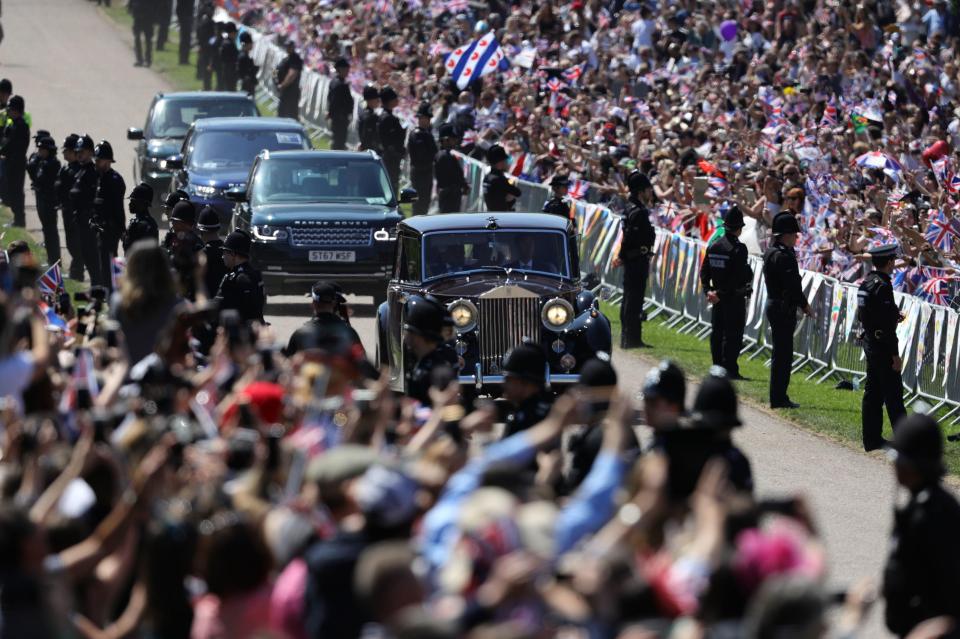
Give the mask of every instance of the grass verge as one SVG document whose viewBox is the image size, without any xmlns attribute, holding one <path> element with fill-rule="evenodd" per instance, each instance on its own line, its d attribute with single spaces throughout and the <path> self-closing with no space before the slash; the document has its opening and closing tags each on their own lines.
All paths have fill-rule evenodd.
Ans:
<svg viewBox="0 0 960 639">
<path fill-rule="evenodd" d="M 26 241 L 30 248 L 31 252 L 41 265 L 47 264 L 48 260 L 47 254 L 45 249 L 33 234 L 26 229 L 12 226 L 13 218 L 12 211 L 7 207 L 0 207 L 0 243 L 4 249 L 12 242 L 22 240 Z M 61 264 L 61 270 L 64 274 L 64 284 L 66 291 L 72 296 L 75 292 L 87 289 L 83 283 L 66 278 L 66 268 Z"/>
<path fill-rule="evenodd" d="M 792 400 L 800 404 L 800 409 L 779 409 L 772 412 L 781 418 L 854 448 L 861 449 L 861 410 L 862 390 L 851 391 L 834 389 L 835 380 L 818 384 L 804 379 L 809 372 L 802 370 L 791 377 L 789 394 Z M 667 328 L 661 317 L 644 323 L 644 340 L 654 347 L 649 349 L 631 349 L 630 353 L 645 359 L 656 361 L 666 358 L 672 359 L 692 377 L 701 378 L 707 373 L 712 363 L 708 341 Z M 769 369 L 765 364 L 768 357 L 761 355 L 750 361 L 743 355 L 739 360 L 741 372 L 749 380 L 735 382 L 740 399 L 755 407 L 769 412 L 768 395 Z M 951 474 L 960 476 L 960 448 L 947 442 L 945 460 Z M 619 308 L 604 304 L 603 310 L 611 320 L 617 343 L 620 331 Z M 892 432 L 885 415 L 884 437 L 891 438 Z"/>
</svg>

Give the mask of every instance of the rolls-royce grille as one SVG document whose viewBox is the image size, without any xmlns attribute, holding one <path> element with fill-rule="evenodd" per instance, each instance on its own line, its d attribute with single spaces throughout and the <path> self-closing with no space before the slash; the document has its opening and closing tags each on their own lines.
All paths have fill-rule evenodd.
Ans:
<svg viewBox="0 0 960 639">
<path fill-rule="evenodd" d="M 526 297 L 522 298 L 483 298 L 479 300 L 478 309 L 479 318 L 478 331 L 480 353 L 483 375 L 502 375 L 502 362 L 505 352 L 520 343 L 524 337 L 539 341 L 541 319 L 539 301 L 538 297 Z"/>
<path fill-rule="evenodd" d="M 371 228 L 342 228 L 320 227 L 290 227 L 290 234 L 292 245 L 299 247 L 356 247 L 369 246 L 371 242 Z"/>
</svg>

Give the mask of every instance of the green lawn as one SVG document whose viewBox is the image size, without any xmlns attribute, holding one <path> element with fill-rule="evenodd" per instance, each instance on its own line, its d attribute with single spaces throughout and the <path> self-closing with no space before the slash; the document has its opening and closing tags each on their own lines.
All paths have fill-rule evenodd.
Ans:
<svg viewBox="0 0 960 639">
<path fill-rule="evenodd" d="M 789 394 L 801 407 L 795 410 L 781 409 L 773 411 L 780 417 L 857 449 L 861 449 L 861 409 L 862 391 L 835 390 L 836 380 L 828 380 L 821 385 L 804 379 L 809 372 L 805 370 L 792 376 Z M 644 340 L 654 348 L 632 350 L 631 353 L 657 361 L 666 358 L 672 359 L 694 379 L 705 375 L 712 364 L 708 342 L 686 334 L 681 335 L 665 326 L 660 316 L 644 324 Z M 741 372 L 750 381 L 737 381 L 736 385 L 741 399 L 750 405 L 769 411 L 768 396 L 769 368 L 765 366 L 766 357 L 761 355 L 748 361 L 744 355 L 739 360 Z M 960 476 L 960 447 L 946 443 L 946 462 L 952 474 Z M 619 308 L 605 305 L 603 309 L 611 321 L 617 343 L 620 330 Z M 892 434 L 885 417 L 884 436 L 889 438 Z M 949 427 L 945 425 L 946 433 L 954 432 Z"/>
<path fill-rule="evenodd" d="M 41 265 L 47 264 L 48 260 L 46 250 L 39 242 L 35 236 L 25 229 L 12 226 L 13 218 L 11 210 L 5 206 L 0 208 L 0 245 L 5 249 L 11 242 L 25 240 L 30 247 L 31 251 Z M 67 292 L 71 295 L 86 288 L 84 284 L 70 279 L 66 277 L 66 268 L 61 264 L 61 270 L 64 275 L 64 285 Z M 65 248 L 62 253 L 67 254 Z"/>
</svg>

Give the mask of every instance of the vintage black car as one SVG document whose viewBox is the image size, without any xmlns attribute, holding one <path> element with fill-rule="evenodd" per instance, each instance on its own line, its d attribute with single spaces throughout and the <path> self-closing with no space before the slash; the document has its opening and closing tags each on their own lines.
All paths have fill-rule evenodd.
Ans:
<svg viewBox="0 0 960 639">
<path fill-rule="evenodd" d="M 449 308 L 454 322 L 454 344 L 460 360 L 459 381 L 494 395 L 503 381 L 502 362 L 505 353 L 526 338 L 541 345 L 548 359 L 547 379 L 551 386 L 577 383 L 581 364 L 598 351 L 611 351 L 610 321 L 599 311 L 599 303 L 593 293 L 581 286 L 576 228 L 569 221 L 554 215 L 535 213 L 458 213 L 409 218 L 398 225 L 397 253 L 386 301 L 378 309 L 377 359 L 381 365 L 390 367 L 392 387 L 403 392 L 404 372 L 412 363 L 402 347 L 403 304 L 410 294 L 433 295 Z"/>
</svg>

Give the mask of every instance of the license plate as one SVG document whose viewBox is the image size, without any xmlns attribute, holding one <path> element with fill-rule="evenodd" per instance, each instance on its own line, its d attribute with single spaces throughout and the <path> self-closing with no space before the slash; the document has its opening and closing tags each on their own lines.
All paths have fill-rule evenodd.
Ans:
<svg viewBox="0 0 960 639">
<path fill-rule="evenodd" d="M 309 251 L 308 258 L 310 262 L 356 262 L 356 255 L 355 251 Z"/>
</svg>

